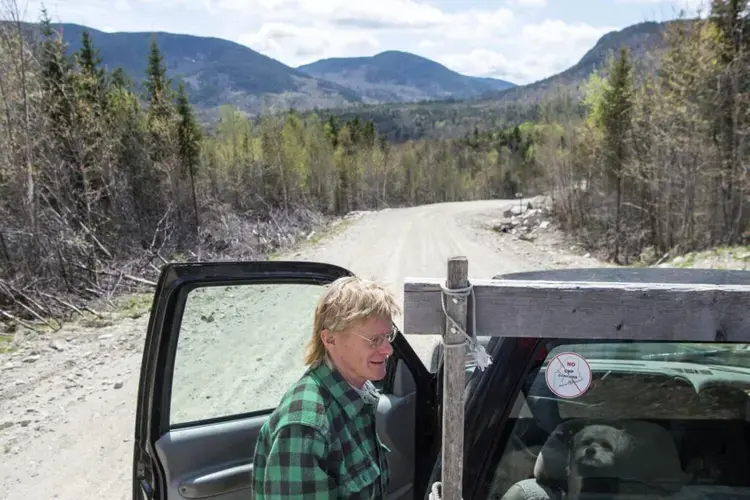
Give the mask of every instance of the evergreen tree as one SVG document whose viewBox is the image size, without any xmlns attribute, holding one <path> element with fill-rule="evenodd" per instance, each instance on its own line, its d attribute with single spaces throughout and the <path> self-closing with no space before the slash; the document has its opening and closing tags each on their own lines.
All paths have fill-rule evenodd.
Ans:
<svg viewBox="0 0 750 500">
<path fill-rule="evenodd" d="M 67 45 L 63 42 L 61 34 L 53 28 L 46 9 L 42 9 L 40 55 L 42 100 L 45 125 L 48 133 L 45 137 L 49 154 L 55 154 L 60 159 L 57 170 L 46 174 L 53 179 L 46 179 L 46 185 L 57 183 L 66 187 L 57 193 L 48 193 L 46 197 L 58 212 L 66 212 L 60 205 L 72 205 L 69 213 L 74 218 L 73 226 L 88 222 L 88 208 L 85 193 L 86 189 L 85 172 L 76 153 L 76 145 L 73 135 L 77 129 L 75 105 L 72 62 L 66 55 Z"/>
<path fill-rule="evenodd" d="M 177 99 L 177 112 L 180 119 L 178 125 L 178 149 L 181 167 L 181 177 L 188 176 L 190 181 L 193 205 L 195 229 L 194 230 L 197 236 L 199 229 L 199 217 L 195 185 L 195 169 L 199 163 L 200 159 L 201 143 L 201 131 L 193 112 L 186 93 L 184 84 L 180 83 Z"/>
<path fill-rule="evenodd" d="M 109 117 L 107 107 L 106 72 L 100 67 L 102 60 L 92 41 L 90 34 L 85 29 L 82 34 L 81 49 L 73 56 L 80 72 L 74 76 L 75 87 L 77 91 L 75 103 L 76 107 L 76 119 L 79 129 L 79 138 L 88 146 L 78 153 L 78 161 L 85 174 L 88 205 L 93 205 L 95 200 L 99 201 L 99 206 L 105 213 L 108 211 L 110 202 L 107 186 L 107 176 L 102 165 L 107 164 L 111 148 L 107 147 L 111 139 Z"/>
<path fill-rule="evenodd" d="M 123 68 L 119 67 L 112 72 L 111 79 L 111 86 L 115 87 L 128 90 L 133 87 L 133 83 Z"/>
<path fill-rule="evenodd" d="M 67 45 L 63 42 L 61 34 L 53 28 L 46 9 L 42 9 L 41 29 L 42 39 L 40 46 L 40 59 L 42 82 L 45 103 L 44 107 L 53 127 L 60 131 L 71 128 L 72 110 L 71 103 L 67 96 L 71 81 L 72 70 L 71 63 L 65 55 Z"/>
<path fill-rule="evenodd" d="M 148 127 L 151 138 L 150 156 L 154 164 L 167 171 L 171 170 L 173 161 L 178 153 L 175 149 L 176 142 L 173 136 L 175 132 L 175 118 L 174 101 L 170 87 L 171 83 L 166 74 L 166 69 L 154 35 L 152 36 L 147 69 L 147 80 L 145 84 L 148 94 L 148 100 L 149 104 L 147 113 Z"/>
<path fill-rule="evenodd" d="M 620 227 L 624 168 L 628 159 L 630 134 L 632 127 L 632 113 L 634 98 L 634 87 L 632 75 L 632 65 L 627 47 L 622 47 L 619 51 L 610 68 L 608 79 L 608 84 L 603 91 L 602 114 L 602 122 L 604 142 L 603 147 L 605 169 L 615 185 L 616 196 L 614 236 L 615 240 L 613 255 L 615 262 L 619 262 L 620 240 Z"/>
<path fill-rule="evenodd" d="M 82 34 L 82 44 L 78 56 L 79 65 L 83 74 L 92 77 L 103 87 L 105 74 L 104 70 L 100 68 L 102 60 L 98 50 L 94 48 L 91 37 L 88 31 L 84 30 Z"/>
<path fill-rule="evenodd" d="M 82 34 L 82 42 L 81 47 L 76 57 L 81 74 L 79 79 L 84 99 L 94 107 L 97 116 L 102 115 L 106 104 L 105 94 L 106 92 L 106 73 L 101 66 L 102 60 L 98 50 L 93 46 L 93 42 L 88 31 L 84 30 Z"/>
<path fill-rule="evenodd" d="M 171 82 L 166 75 L 166 69 L 155 36 L 152 36 L 148 61 L 146 87 L 148 91 L 150 110 L 153 115 L 160 117 L 165 117 L 171 115 L 170 103 L 172 102 L 171 87 Z"/>
<path fill-rule="evenodd" d="M 718 58 L 720 62 L 717 76 L 718 82 L 714 118 L 714 131 L 717 145 L 722 156 L 722 174 L 720 179 L 722 195 L 721 205 L 723 224 L 720 232 L 725 235 L 724 239 L 726 243 L 739 238 L 739 222 L 743 203 L 741 190 L 746 178 L 742 158 L 748 151 L 743 138 L 746 134 L 750 118 L 747 110 L 746 97 L 750 90 L 750 63 L 748 33 L 748 0 L 713 0 L 709 20 L 718 32 Z"/>
</svg>

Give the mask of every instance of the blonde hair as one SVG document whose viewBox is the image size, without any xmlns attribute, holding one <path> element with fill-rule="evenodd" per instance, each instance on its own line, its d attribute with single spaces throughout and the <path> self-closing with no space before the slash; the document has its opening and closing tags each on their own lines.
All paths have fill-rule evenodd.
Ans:
<svg viewBox="0 0 750 500">
<path fill-rule="evenodd" d="M 326 329 L 332 332 L 340 332 L 371 316 L 391 317 L 401 312 L 394 296 L 383 286 L 372 281 L 352 276 L 348 276 L 337 279 L 330 284 L 316 306 L 312 336 L 308 342 L 305 357 L 305 365 L 315 365 L 324 359 L 326 352 L 321 336 L 322 329 Z"/>
</svg>

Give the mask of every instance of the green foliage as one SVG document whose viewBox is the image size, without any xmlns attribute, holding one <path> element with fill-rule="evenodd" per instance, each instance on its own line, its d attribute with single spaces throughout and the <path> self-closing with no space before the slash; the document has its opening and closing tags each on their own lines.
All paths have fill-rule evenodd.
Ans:
<svg viewBox="0 0 750 500">
<path fill-rule="evenodd" d="M 111 79 L 112 86 L 120 87 L 121 88 L 130 89 L 133 87 L 133 83 L 123 68 L 119 67 L 112 72 Z"/>
<path fill-rule="evenodd" d="M 221 105 L 211 126 L 200 127 L 193 88 L 181 83 L 174 92 L 155 36 L 144 62 L 147 92 L 142 93 L 122 69 L 104 71 L 95 40 L 84 31 L 72 56 L 45 14 L 40 43 L 25 61 L 27 74 L 17 70 L 20 64 L 6 64 L 6 110 L 0 135 L 0 212 L 13 234 L 25 235 L 4 244 L 0 258 L 32 279 L 87 293 L 100 277 L 96 271 L 108 262 L 148 255 L 144 269 L 167 249 L 190 257 L 206 250 L 218 258 L 232 252 L 255 255 L 246 249 L 272 249 L 289 239 L 285 227 L 300 232 L 313 217 L 365 210 L 439 202 L 552 194 L 560 221 L 589 245 L 619 262 L 631 262 L 647 249 L 654 255 L 741 242 L 748 237 L 748 160 L 750 61 L 746 38 L 734 36 L 748 21 L 730 1 L 718 4 L 709 20 L 668 25 L 658 73 L 640 75 L 637 42 L 606 58 L 603 66 L 585 78 L 548 86 L 527 101 L 503 96 L 487 101 L 354 108 L 339 112 L 302 112 L 292 109 L 250 118 L 238 105 Z M 0 45 L 1 60 L 13 62 L 20 45 Z"/>
<path fill-rule="evenodd" d="M 177 99 L 177 112 L 180 118 L 177 131 L 179 146 L 179 155 L 182 166 L 182 174 L 185 175 L 192 170 L 198 165 L 200 158 L 200 150 L 201 146 L 202 132 L 196 120 L 195 115 L 189 101 L 184 85 L 180 84 Z"/>
<path fill-rule="evenodd" d="M 148 94 L 150 109 L 155 117 L 164 118 L 170 116 L 170 105 L 172 101 L 171 81 L 166 74 L 166 70 L 162 56 L 156 41 L 155 37 L 152 36 L 148 62 L 146 87 Z"/>
<path fill-rule="evenodd" d="M 585 82 L 584 89 L 583 103 L 587 112 L 586 117 L 587 121 L 594 126 L 599 126 L 603 120 L 603 109 L 605 91 L 608 89 L 608 80 L 602 77 L 598 71 L 594 71 Z"/>
<path fill-rule="evenodd" d="M 555 185 L 556 208 L 563 222 L 593 248 L 605 250 L 605 255 L 620 263 L 637 260 L 647 251 L 660 256 L 668 252 L 687 252 L 724 244 L 738 244 L 750 238 L 750 218 L 746 208 L 750 193 L 745 165 L 750 158 L 750 150 L 743 139 L 750 131 L 750 122 L 746 104 L 750 89 L 750 49 L 745 32 L 748 22 L 747 2 L 740 0 L 714 0 L 708 19 L 672 23 L 666 28 L 658 73 L 637 80 L 629 50 L 623 48 L 615 58 L 609 59 L 605 78 L 594 72 L 588 79 L 584 101 L 586 116 L 584 122 L 575 129 L 572 158 L 556 166 L 551 172 Z"/>
</svg>

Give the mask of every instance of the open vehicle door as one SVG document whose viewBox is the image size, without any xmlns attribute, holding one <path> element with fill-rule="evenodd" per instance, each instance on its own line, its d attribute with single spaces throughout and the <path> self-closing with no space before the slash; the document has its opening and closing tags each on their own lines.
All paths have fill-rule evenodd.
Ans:
<svg viewBox="0 0 750 500">
<path fill-rule="evenodd" d="M 252 498 L 252 460 L 258 433 L 285 391 L 304 373 L 303 352 L 312 331 L 315 305 L 329 283 L 352 272 L 334 265 L 308 262 L 262 262 L 175 264 L 164 266 L 155 293 L 142 362 L 135 431 L 132 498 L 168 500 L 209 498 L 223 500 Z M 377 429 L 382 440 L 388 447 L 392 476 L 387 499 L 422 497 L 432 462 L 425 452 L 418 455 L 414 451 L 428 449 L 434 431 L 433 378 L 401 334 L 395 340 L 386 378 L 377 384 L 382 394 L 378 409 Z"/>
</svg>

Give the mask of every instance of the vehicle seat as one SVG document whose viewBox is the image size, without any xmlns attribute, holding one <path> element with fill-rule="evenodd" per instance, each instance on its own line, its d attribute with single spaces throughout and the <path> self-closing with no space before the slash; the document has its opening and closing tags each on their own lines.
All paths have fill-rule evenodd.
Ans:
<svg viewBox="0 0 750 500">
<path fill-rule="evenodd" d="M 626 430 L 635 440 L 634 450 L 616 471 L 617 489 L 620 494 L 631 495 L 671 495 L 679 490 L 689 479 L 682 470 L 677 449 L 668 431 L 656 424 L 639 420 L 611 421 L 584 419 L 573 419 L 560 424 L 549 437 L 541 449 L 534 466 L 533 478 L 518 481 L 503 495 L 502 500 L 560 500 L 567 494 L 568 460 L 572 437 L 585 426 L 596 424 L 610 425 Z"/>
</svg>

